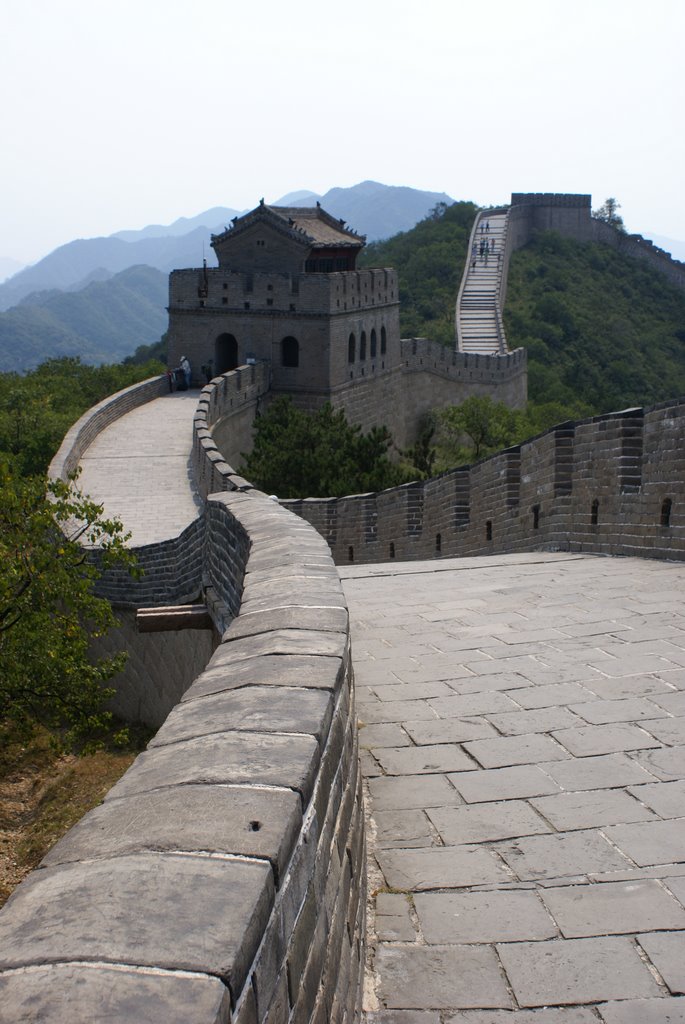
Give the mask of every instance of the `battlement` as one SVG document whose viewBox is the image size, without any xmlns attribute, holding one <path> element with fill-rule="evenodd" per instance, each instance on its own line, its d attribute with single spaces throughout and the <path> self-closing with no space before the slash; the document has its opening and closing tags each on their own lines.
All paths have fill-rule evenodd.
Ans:
<svg viewBox="0 0 685 1024">
<path fill-rule="evenodd" d="M 520 348 L 502 355 L 461 352 L 447 348 L 439 343 L 423 338 L 402 339 L 401 350 L 403 369 L 407 372 L 424 372 L 465 382 L 478 381 L 495 384 L 509 380 L 525 372 L 527 368 L 527 354 L 525 349 Z"/>
<path fill-rule="evenodd" d="M 325 499 L 287 500 L 283 504 L 316 527 L 329 544 L 337 564 L 454 557 L 537 550 L 569 550 L 685 560 L 685 453 L 682 442 L 685 419 L 685 398 L 647 409 L 634 409 L 557 426 L 539 436 L 474 465 L 452 469 L 438 477 L 377 493 Z"/>
<path fill-rule="evenodd" d="M 214 311 L 227 314 L 250 312 L 272 315 L 286 313 L 324 315 L 328 316 L 399 303 L 397 276 L 392 269 L 373 269 L 335 273 L 306 273 L 294 274 L 258 272 L 246 273 L 219 267 L 206 270 L 188 269 L 171 271 L 169 282 L 169 311 L 175 315 L 182 312 Z"/>
<path fill-rule="evenodd" d="M 511 193 L 511 206 L 563 207 L 585 209 L 589 212 L 591 208 L 591 194 L 528 193 Z"/>
</svg>

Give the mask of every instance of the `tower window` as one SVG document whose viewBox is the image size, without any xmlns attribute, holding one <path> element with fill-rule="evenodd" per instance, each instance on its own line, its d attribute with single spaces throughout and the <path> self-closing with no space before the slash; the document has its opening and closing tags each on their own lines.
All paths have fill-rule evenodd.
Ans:
<svg viewBox="0 0 685 1024">
<path fill-rule="evenodd" d="M 296 338 L 291 336 L 287 336 L 281 340 L 281 365 L 285 367 L 299 367 L 299 344 Z"/>
<path fill-rule="evenodd" d="M 665 498 L 661 506 L 660 525 L 663 527 L 670 527 L 671 523 L 672 499 L 670 498 Z"/>
</svg>

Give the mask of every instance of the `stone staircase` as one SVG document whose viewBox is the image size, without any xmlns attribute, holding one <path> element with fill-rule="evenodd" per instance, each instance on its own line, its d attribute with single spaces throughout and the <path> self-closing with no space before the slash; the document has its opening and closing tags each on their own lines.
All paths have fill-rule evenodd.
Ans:
<svg viewBox="0 0 685 1024">
<path fill-rule="evenodd" d="M 457 347 L 459 351 L 488 355 L 504 354 L 508 351 L 501 323 L 501 313 L 499 307 L 499 293 L 503 264 L 507 216 L 506 212 L 490 212 L 484 211 L 478 217 L 471 236 L 469 255 L 459 295 L 457 309 Z"/>
</svg>

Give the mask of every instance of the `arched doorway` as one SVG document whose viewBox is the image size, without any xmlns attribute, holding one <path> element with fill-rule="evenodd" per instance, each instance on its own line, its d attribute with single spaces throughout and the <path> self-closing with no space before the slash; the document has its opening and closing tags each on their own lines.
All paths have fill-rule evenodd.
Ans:
<svg viewBox="0 0 685 1024">
<path fill-rule="evenodd" d="M 218 375 L 234 369 L 239 365 L 238 356 L 238 344 L 236 339 L 232 334 L 224 333 L 216 338 L 214 350 L 214 374 Z"/>
</svg>

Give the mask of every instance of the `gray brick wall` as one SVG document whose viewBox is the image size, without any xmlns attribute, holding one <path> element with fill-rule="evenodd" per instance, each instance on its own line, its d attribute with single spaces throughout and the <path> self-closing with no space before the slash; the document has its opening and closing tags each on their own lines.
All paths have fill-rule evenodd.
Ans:
<svg viewBox="0 0 685 1024">
<path fill-rule="evenodd" d="M 282 502 L 312 524 L 327 539 L 337 564 L 405 559 L 474 555 L 529 550 L 573 550 L 677 559 L 685 559 L 685 400 L 675 400 L 647 410 L 639 409 L 601 416 L 574 424 L 563 424 L 523 444 L 465 469 L 453 469 L 434 479 L 370 495 Z M 662 525 L 665 501 L 669 502 L 668 525 Z"/>
</svg>

